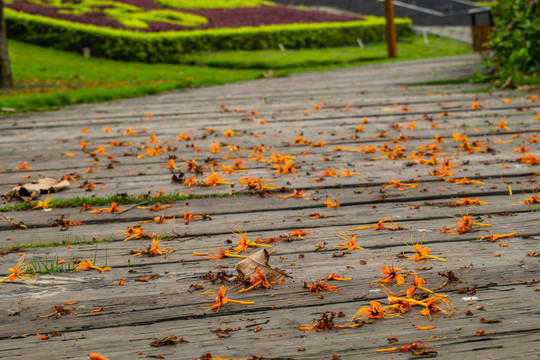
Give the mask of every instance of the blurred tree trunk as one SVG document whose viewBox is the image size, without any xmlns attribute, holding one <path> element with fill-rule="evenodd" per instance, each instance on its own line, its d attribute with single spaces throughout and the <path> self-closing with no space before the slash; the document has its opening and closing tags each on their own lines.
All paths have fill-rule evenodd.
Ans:
<svg viewBox="0 0 540 360">
<path fill-rule="evenodd" d="M 0 89 L 10 89 L 13 85 L 10 65 L 7 40 L 6 27 L 3 12 L 3 0 L 0 0 Z"/>
</svg>

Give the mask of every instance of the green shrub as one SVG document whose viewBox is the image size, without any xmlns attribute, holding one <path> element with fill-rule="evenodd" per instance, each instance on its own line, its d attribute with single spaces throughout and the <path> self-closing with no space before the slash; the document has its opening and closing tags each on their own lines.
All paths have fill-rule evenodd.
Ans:
<svg viewBox="0 0 540 360">
<path fill-rule="evenodd" d="M 277 48 L 280 43 L 287 48 L 316 48 L 356 44 L 357 37 L 366 42 L 380 41 L 385 31 L 385 18 L 369 17 L 364 21 L 300 24 L 272 25 L 256 27 L 229 28 L 153 33 L 144 33 L 93 26 L 5 9 L 8 37 L 26 42 L 79 53 L 86 47 L 90 49 L 92 56 L 130 61 L 159 62 L 167 62 L 176 63 L 183 54 L 191 52 L 222 50 L 254 50 Z M 409 32 L 411 24 L 410 19 L 396 19 L 396 29 L 398 36 Z"/>
<path fill-rule="evenodd" d="M 526 78 L 540 71 L 540 2 L 528 0 L 498 0 L 492 8 L 494 23 L 491 39 L 488 44 L 493 51 L 491 61 L 495 65 L 497 77 L 503 81 L 512 76 L 515 82 L 528 82 Z"/>
</svg>

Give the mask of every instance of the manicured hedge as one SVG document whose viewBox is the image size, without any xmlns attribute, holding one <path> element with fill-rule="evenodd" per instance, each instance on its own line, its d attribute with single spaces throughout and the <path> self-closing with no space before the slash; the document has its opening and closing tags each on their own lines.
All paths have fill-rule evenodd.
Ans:
<svg viewBox="0 0 540 360">
<path fill-rule="evenodd" d="M 8 37 L 35 44 L 81 53 L 85 47 L 90 48 L 92 56 L 131 61 L 158 62 L 177 62 L 182 54 L 190 52 L 239 49 L 248 50 L 275 48 L 281 43 L 287 48 L 313 48 L 356 44 L 356 39 L 361 38 L 363 42 L 380 41 L 385 31 L 385 18 L 368 17 L 362 21 L 303 24 L 272 25 L 256 27 L 230 28 L 154 33 L 143 33 L 132 31 L 106 28 L 82 24 L 36 15 L 32 15 L 10 9 L 5 9 Z M 396 29 L 398 36 L 409 31 L 411 24 L 410 19 L 396 19 Z"/>
</svg>

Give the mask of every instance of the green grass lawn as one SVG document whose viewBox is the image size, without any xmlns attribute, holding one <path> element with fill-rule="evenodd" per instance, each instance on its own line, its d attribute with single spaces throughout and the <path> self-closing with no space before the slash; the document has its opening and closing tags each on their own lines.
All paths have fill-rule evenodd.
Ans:
<svg viewBox="0 0 540 360">
<path fill-rule="evenodd" d="M 9 109 L 13 109 L 17 112 L 43 110 L 70 104 L 97 102 L 129 97 L 142 96 L 168 90 L 214 85 L 272 76 L 287 76 L 289 73 L 330 69 L 346 66 L 354 66 L 391 61 L 415 59 L 464 54 L 471 53 L 470 45 L 447 39 L 431 37 L 429 45 L 424 44 L 422 36 L 413 36 L 398 43 L 398 59 L 386 59 L 386 45 L 382 43 L 370 44 L 363 48 L 353 47 L 295 50 L 227 51 L 190 55 L 186 55 L 182 60 L 182 64 L 150 64 L 130 62 L 124 62 L 95 58 L 85 58 L 80 55 L 27 44 L 16 41 L 10 41 L 9 46 L 15 89 L 8 92 L 0 92 L 0 106 L 3 110 L 2 114 L 10 114 Z"/>
<path fill-rule="evenodd" d="M 386 43 L 378 43 L 370 44 L 361 50 L 358 46 L 352 47 L 346 47 L 319 49 L 288 50 L 284 51 L 276 50 L 246 51 L 224 51 L 202 54 L 187 55 L 181 60 L 185 63 L 195 65 L 203 65 L 220 68 L 243 69 L 284 69 L 294 71 L 299 71 L 311 70 L 315 67 L 327 66 L 360 65 L 388 61 L 416 59 L 464 54 L 472 52 L 471 46 L 457 41 L 433 36 L 429 38 L 429 45 L 425 44 L 422 36 L 415 36 L 401 40 L 398 44 L 398 59 L 388 59 Z"/>
</svg>

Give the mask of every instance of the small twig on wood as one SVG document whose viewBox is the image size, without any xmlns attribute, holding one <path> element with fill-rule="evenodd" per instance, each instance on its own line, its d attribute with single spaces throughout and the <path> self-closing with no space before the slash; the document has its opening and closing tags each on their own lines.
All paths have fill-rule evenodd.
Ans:
<svg viewBox="0 0 540 360">
<path fill-rule="evenodd" d="M 126 212 L 134 208 L 139 206 L 148 204 L 148 201 L 143 201 L 145 202 L 138 203 L 126 208 L 123 210 L 116 213 L 118 215 Z"/>
<path fill-rule="evenodd" d="M 268 324 L 270 321 L 270 319 L 269 319 L 264 322 L 251 324 L 245 326 L 245 328 L 248 328 L 261 325 Z"/>
</svg>

